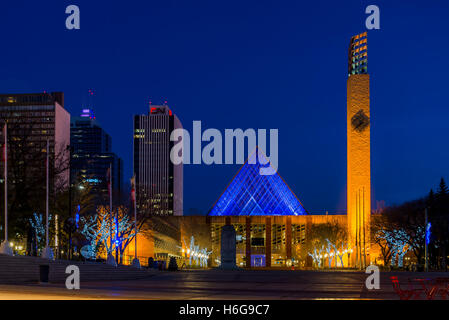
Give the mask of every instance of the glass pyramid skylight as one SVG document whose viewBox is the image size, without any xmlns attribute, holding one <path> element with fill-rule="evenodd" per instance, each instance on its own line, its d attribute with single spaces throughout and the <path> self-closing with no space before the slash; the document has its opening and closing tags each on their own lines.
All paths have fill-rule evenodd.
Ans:
<svg viewBox="0 0 449 320">
<path fill-rule="evenodd" d="M 255 159 L 258 152 L 254 151 L 247 161 L 241 168 L 210 211 L 209 216 L 227 216 L 250 215 L 303 215 L 307 213 L 301 203 L 277 172 L 272 175 L 261 175 L 259 169 L 268 165 L 262 165 Z M 259 161 L 263 163 L 268 163 L 267 158 L 259 151 L 259 159 L 264 156 L 264 161 Z"/>
</svg>

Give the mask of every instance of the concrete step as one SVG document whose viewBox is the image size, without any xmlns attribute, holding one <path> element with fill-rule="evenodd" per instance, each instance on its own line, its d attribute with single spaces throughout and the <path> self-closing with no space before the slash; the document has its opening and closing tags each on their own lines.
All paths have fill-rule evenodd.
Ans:
<svg viewBox="0 0 449 320">
<path fill-rule="evenodd" d="M 67 265 L 75 265 L 79 267 L 81 281 L 96 281 L 119 280 L 127 280 L 140 279 L 152 276 L 160 271 L 153 269 L 136 269 L 130 266 L 121 266 L 115 267 L 102 263 L 59 260 L 51 261 L 37 257 L 19 256 L 8 256 L 0 254 L 0 283 L 14 283 L 39 282 L 39 265 L 49 265 L 49 282 L 64 282 L 68 275 L 65 272 Z"/>
</svg>

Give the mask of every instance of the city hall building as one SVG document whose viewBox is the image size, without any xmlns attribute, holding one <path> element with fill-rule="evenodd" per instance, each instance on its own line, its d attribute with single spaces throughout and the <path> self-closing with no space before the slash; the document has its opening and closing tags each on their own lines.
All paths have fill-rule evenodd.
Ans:
<svg viewBox="0 0 449 320">
<path fill-rule="evenodd" d="M 212 207 L 207 216 L 157 217 L 150 219 L 152 224 L 150 232 L 138 237 L 138 254 L 141 258 L 143 266 L 147 257 L 168 262 L 170 257 L 178 258 L 178 265 L 195 266 L 190 257 L 190 245 L 192 238 L 199 251 L 203 249 L 209 253 L 208 267 L 218 267 L 221 262 L 221 230 L 224 225 L 233 225 L 236 231 L 236 260 L 237 266 L 246 268 L 269 267 L 293 267 L 306 268 L 313 267 L 312 259 L 309 255 L 310 247 L 308 242 L 311 236 L 312 225 L 328 223 L 340 225 L 342 229 L 347 227 L 346 215 L 313 215 L 308 213 L 296 196 L 277 172 L 272 175 L 259 175 L 261 166 L 258 161 L 251 161 L 251 157 L 256 157 L 258 152 L 254 152 L 248 161 L 244 164 Z M 126 255 L 130 264 L 133 257 L 134 249 L 134 242 L 128 246 Z M 345 256 L 345 265 L 350 257 Z"/>
<path fill-rule="evenodd" d="M 264 267 L 287 266 L 312 267 L 312 262 L 308 252 L 307 242 L 310 237 L 311 226 L 314 224 L 330 222 L 340 224 L 344 229 L 346 224 L 346 215 L 336 216 L 332 215 L 322 216 L 309 214 L 300 201 L 277 172 L 272 175 L 260 175 L 261 166 L 258 157 L 259 148 L 241 168 L 211 209 L 208 215 L 211 231 L 212 258 L 211 256 L 211 265 L 220 265 L 221 228 L 225 225 L 233 225 L 236 231 L 236 264 L 241 267 Z"/>
<path fill-rule="evenodd" d="M 233 225 L 236 231 L 236 262 L 238 266 L 247 268 L 268 267 L 313 267 L 326 265 L 332 267 L 365 267 L 375 260 L 379 253 L 377 247 L 371 243 L 370 230 L 371 203 L 370 120 L 370 80 L 367 67 L 367 32 L 351 37 L 348 54 L 347 107 L 347 214 L 339 215 L 316 215 L 308 212 L 297 197 L 277 172 L 272 175 L 260 175 L 260 164 L 252 159 L 258 152 L 253 153 L 250 158 L 241 168 L 212 207 L 207 216 L 168 217 L 163 222 L 170 224 L 177 232 L 170 250 L 163 248 L 160 231 L 148 237 L 139 236 L 139 243 L 145 244 L 138 248 L 143 256 L 176 256 L 182 263 L 191 264 L 191 246 L 195 244 L 194 252 L 201 248 L 209 253 L 208 266 L 220 266 L 221 238 L 221 228 L 225 225 Z M 317 244 L 312 231 L 322 223 L 341 227 L 346 233 L 345 239 L 335 240 L 341 244 L 331 252 L 323 242 Z M 134 252 L 134 247 L 130 245 L 129 252 Z M 329 256 L 335 258 L 330 261 Z"/>
</svg>

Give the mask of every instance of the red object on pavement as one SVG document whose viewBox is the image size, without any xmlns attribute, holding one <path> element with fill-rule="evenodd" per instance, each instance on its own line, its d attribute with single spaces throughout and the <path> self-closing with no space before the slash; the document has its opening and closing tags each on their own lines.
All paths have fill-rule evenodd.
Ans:
<svg viewBox="0 0 449 320">
<path fill-rule="evenodd" d="M 417 298 L 421 295 L 421 290 L 417 289 L 413 289 L 413 286 L 411 286 L 411 289 L 405 290 L 406 289 L 401 289 L 397 276 L 391 276 L 390 278 L 392 282 L 393 287 L 395 291 L 399 296 L 401 300 L 408 300 L 412 298 L 412 297 Z"/>
</svg>

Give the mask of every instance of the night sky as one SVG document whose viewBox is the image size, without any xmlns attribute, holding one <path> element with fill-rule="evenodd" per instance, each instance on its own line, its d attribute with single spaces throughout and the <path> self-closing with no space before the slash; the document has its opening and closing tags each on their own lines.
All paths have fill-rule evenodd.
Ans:
<svg viewBox="0 0 449 320">
<path fill-rule="evenodd" d="M 216 0 L 196 1 L 21 1 L 17 0 L 0 3 L 0 93 L 18 93 L 60 91 L 65 92 L 66 108 L 72 115 L 78 115 L 83 107 L 93 107 L 98 120 L 112 137 L 114 151 L 124 159 L 126 182 L 132 175 L 132 115 L 147 113 L 149 100 L 156 104 L 166 101 L 190 132 L 193 120 L 202 120 L 203 129 L 216 128 L 223 132 L 225 128 L 279 128 L 279 172 L 309 212 L 315 213 L 345 211 L 346 173 L 346 90 L 348 45 L 351 36 L 365 31 L 366 6 L 374 3 L 380 7 L 380 30 L 368 31 L 368 70 L 371 76 L 371 133 L 373 200 L 384 200 L 389 205 L 423 196 L 444 177 L 449 178 L 449 106 L 448 102 L 449 46 L 449 3 L 443 0 L 417 1 L 221 1 Z M 206 213 L 238 170 L 239 165 L 190 165 L 184 167 L 184 212 L 189 214 L 189 208 L 196 208 L 202 213 Z M 81 30 L 67 30 L 65 8 L 71 4 L 79 5 L 81 12 Z M 88 105 L 87 89 L 94 89 L 93 106 Z"/>
</svg>

